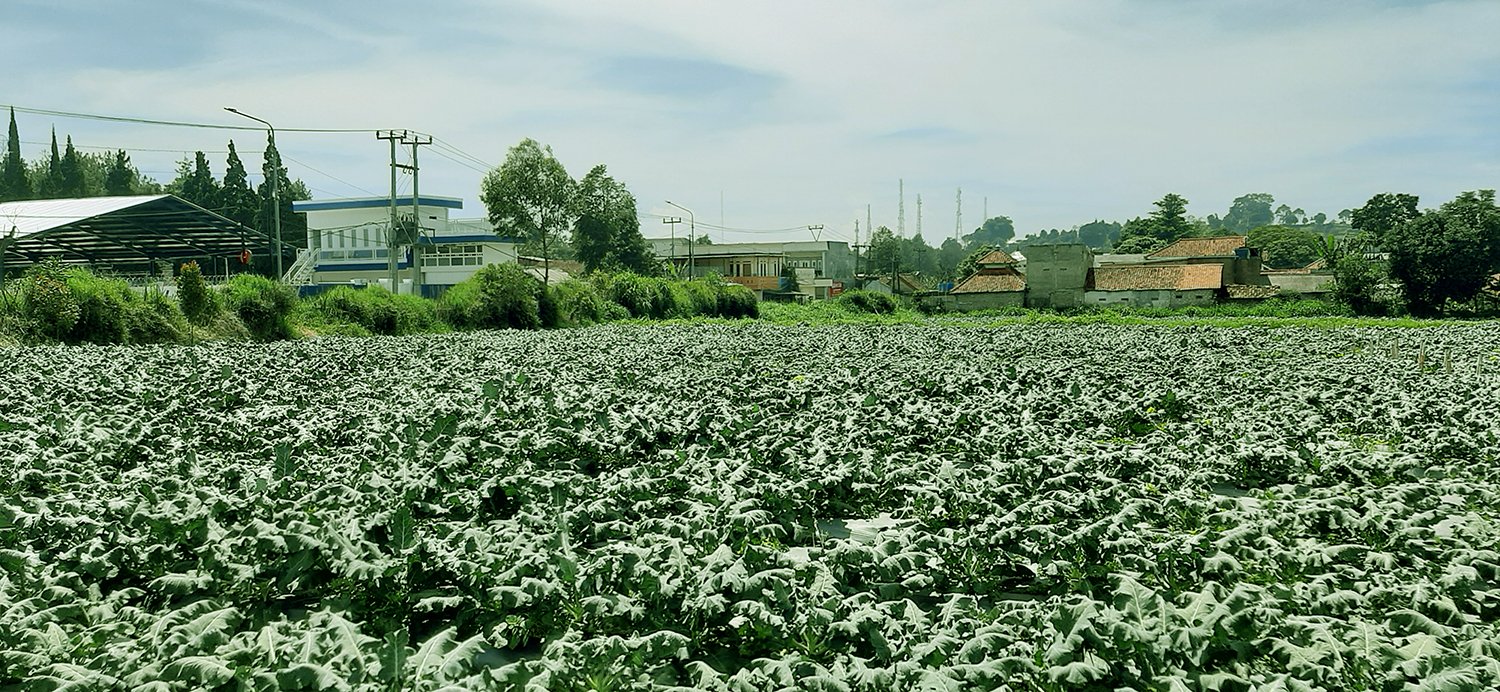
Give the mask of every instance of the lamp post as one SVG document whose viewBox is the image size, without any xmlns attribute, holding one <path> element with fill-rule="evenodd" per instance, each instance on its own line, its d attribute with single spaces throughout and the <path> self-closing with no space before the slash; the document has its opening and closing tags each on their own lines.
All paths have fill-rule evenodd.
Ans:
<svg viewBox="0 0 1500 692">
<path fill-rule="evenodd" d="M 282 242 L 279 195 L 280 159 L 279 150 L 276 150 L 274 137 L 275 133 L 274 126 L 267 121 L 240 111 L 232 107 L 224 107 L 226 111 L 236 114 L 261 123 L 267 126 L 269 133 L 269 140 L 271 149 L 276 151 L 277 158 L 270 174 L 272 199 L 274 210 L 274 232 L 276 255 L 276 272 L 278 281 L 283 280 L 283 257 L 284 251 Z"/>
<path fill-rule="evenodd" d="M 689 236 L 689 251 L 688 274 L 690 281 L 694 276 L 694 264 L 695 220 L 693 212 L 687 208 L 667 200 L 666 204 L 675 207 L 689 214 L 690 229 Z"/>
</svg>

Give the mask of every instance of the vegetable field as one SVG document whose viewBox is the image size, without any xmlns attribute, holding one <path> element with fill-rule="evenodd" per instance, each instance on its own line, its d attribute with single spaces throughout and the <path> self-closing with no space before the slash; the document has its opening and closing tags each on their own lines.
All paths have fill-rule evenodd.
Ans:
<svg viewBox="0 0 1500 692">
<path fill-rule="evenodd" d="M 1264 329 L 1051 325 L 980 328 L 841 326 L 804 328 L 749 325 L 642 326 L 198 347 L 0 348 L 0 688 L 37 689 L 787 689 L 1486 690 L 1500 683 L 1500 326 L 1479 324 L 1417 329 Z"/>
</svg>

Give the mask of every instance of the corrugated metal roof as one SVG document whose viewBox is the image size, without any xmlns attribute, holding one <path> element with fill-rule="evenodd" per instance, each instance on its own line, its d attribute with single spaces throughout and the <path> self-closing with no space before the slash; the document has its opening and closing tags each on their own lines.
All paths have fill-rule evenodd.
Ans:
<svg viewBox="0 0 1500 692">
<path fill-rule="evenodd" d="M 7 234 L 14 228 L 15 240 L 5 243 L 5 262 L 13 266 L 39 262 L 52 257 L 64 262 L 136 263 L 157 260 L 217 256 L 232 257 L 249 248 L 255 255 L 271 251 L 270 239 L 259 232 L 172 195 L 19 201 L 0 204 L 0 234 Z"/>
<path fill-rule="evenodd" d="M 0 236 L 7 235 L 14 229 L 17 238 L 23 237 L 94 217 L 124 210 L 163 198 L 168 195 L 146 195 L 67 199 L 28 200 L 0 203 Z"/>
<path fill-rule="evenodd" d="M 1187 265 L 1110 265 L 1094 268 L 1092 274 L 1093 290 L 1106 291 L 1139 290 L 1180 290 L 1217 289 L 1222 286 L 1222 266 L 1216 263 Z"/>
<path fill-rule="evenodd" d="M 1147 258 L 1227 257 L 1234 256 L 1235 250 L 1246 245 L 1247 237 L 1242 235 L 1234 236 L 1204 237 L 1182 238 L 1157 251 L 1148 254 Z"/>
</svg>

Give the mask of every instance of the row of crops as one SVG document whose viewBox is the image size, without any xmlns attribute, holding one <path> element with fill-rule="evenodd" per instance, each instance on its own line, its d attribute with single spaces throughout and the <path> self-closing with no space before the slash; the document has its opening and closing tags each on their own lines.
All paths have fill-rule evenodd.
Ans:
<svg viewBox="0 0 1500 692">
<path fill-rule="evenodd" d="M 1500 687 L 1500 327 L 1485 324 L 1395 331 L 1045 325 L 974 328 L 856 326 L 796 328 L 743 324 L 496 333 L 143 349 L 95 347 L 0 349 L 0 673 L 0 684 L 29 689 L 798 689 L 1479 690 Z"/>
</svg>

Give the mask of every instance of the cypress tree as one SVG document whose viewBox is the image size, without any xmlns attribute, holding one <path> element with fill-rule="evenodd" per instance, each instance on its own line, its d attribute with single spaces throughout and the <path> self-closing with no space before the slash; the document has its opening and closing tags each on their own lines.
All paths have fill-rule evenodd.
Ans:
<svg viewBox="0 0 1500 692">
<path fill-rule="evenodd" d="M 118 150 L 114 156 L 105 178 L 105 195 L 120 196 L 130 195 L 134 193 L 134 181 L 135 175 L 128 154 L 123 150 Z"/>
<path fill-rule="evenodd" d="M 219 185 L 213 175 L 205 154 L 201 151 L 197 151 L 192 165 L 185 180 L 182 181 L 180 195 L 186 200 L 206 209 L 215 210 L 220 208 L 220 190 Z"/>
<path fill-rule="evenodd" d="M 277 190 L 280 204 L 280 219 L 283 243 L 290 248 L 307 247 L 306 217 L 292 212 L 292 201 L 311 198 L 301 180 L 291 181 L 277 149 L 268 134 L 268 141 L 263 160 L 263 181 L 258 189 L 260 215 L 257 227 L 269 236 L 274 237 L 275 222 L 271 183 L 272 175 L 276 177 L 279 186 Z"/>
<path fill-rule="evenodd" d="M 81 159 L 71 140 L 71 136 L 67 136 L 64 155 L 60 159 L 58 177 L 60 182 L 60 186 L 57 192 L 57 197 L 70 198 L 80 198 L 86 196 L 85 176 Z"/>
<path fill-rule="evenodd" d="M 25 163 L 21 157 L 20 144 L 14 110 L 11 108 L 6 154 L 0 169 L 0 201 L 7 201 L 29 199 L 32 195 L 32 189 L 27 173 Z"/>
<path fill-rule="evenodd" d="M 232 220 L 247 226 L 255 226 L 259 199 L 250 186 L 247 172 L 232 140 L 229 141 L 225 175 L 221 192 L 221 213 Z"/>
<path fill-rule="evenodd" d="M 59 153 L 54 126 L 52 130 L 50 154 L 42 180 L 38 190 L 38 197 L 45 198 L 56 198 L 60 196 L 63 186 L 61 157 Z"/>
</svg>

